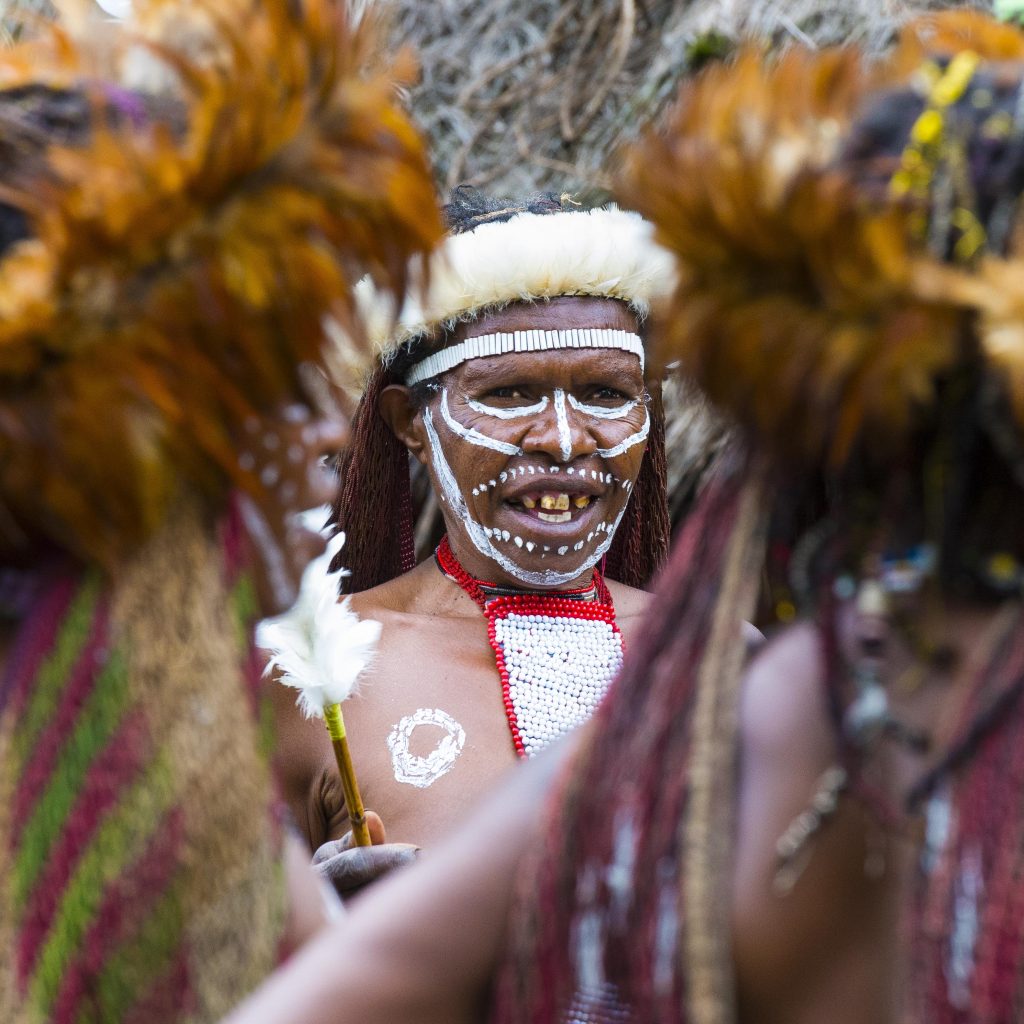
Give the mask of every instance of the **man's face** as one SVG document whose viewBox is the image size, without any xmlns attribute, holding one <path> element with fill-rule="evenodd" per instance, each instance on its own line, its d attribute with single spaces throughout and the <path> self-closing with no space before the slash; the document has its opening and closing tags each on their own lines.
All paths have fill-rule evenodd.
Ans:
<svg viewBox="0 0 1024 1024">
<path fill-rule="evenodd" d="M 466 569 L 478 577 L 519 586 L 564 587 L 583 577 L 607 551 L 641 467 L 649 424 L 644 379 L 638 355 L 615 349 L 580 348 L 509 354 L 469 360 L 440 377 L 436 393 L 421 414 L 427 465 L 442 505 L 453 550 Z M 601 328 L 637 332 L 637 322 L 621 302 L 589 298 L 565 298 L 543 304 L 514 306 L 470 324 L 461 333 L 466 338 L 499 332 Z"/>
</svg>

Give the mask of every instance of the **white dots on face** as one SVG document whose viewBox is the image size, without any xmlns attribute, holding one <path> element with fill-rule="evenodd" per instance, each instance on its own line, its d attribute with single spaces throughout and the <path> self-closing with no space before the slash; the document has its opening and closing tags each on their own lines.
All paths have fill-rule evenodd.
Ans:
<svg viewBox="0 0 1024 1024">
<path fill-rule="evenodd" d="M 286 407 L 281 414 L 283 420 L 289 423 L 296 424 L 306 422 L 310 417 L 310 411 L 305 405 L 299 404 L 293 404 Z"/>
<path fill-rule="evenodd" d="M 280 469 L 274 464 L 269 464 L 261 471 L 260 478 L 262 484 L 266 487 L 272 487 L 278 483 L 280 479 Z"/>
<path fill-rule="evenodd" d="M 252 472 L 255 467 L 255 458 L 251 452 L 245 451 L 239 457 L 238 464 L 241 469 L 246 472 Z"/>
</svg>

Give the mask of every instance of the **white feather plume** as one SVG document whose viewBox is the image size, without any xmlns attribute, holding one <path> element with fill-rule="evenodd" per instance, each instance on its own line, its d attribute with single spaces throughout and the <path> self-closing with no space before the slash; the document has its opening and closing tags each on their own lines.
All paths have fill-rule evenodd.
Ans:
<svg viewBox="0 0 1024 1024">
<path fill-rule="evenodd" d="M 280 682 L 299 691 L 298 704 L 307 717 L 322 717 L 326 706 L 344 701 L 355 693 L 357 681 L 374 656 L 382 627 L 376 620 L 362 620 L 350 607 L 349 599 L 338 602 L 337 586 L 340 575 L 327 573 L 330 563 L 344 541 L 344 535 L 340 534 L 329 542 L 324 554 L 310 563 L 304 572 L 296 602 L 289 611 L 275 618 L 263 620 L 257 627 L 256 642 L 270 654 L 266 673 L 277 672 Z"/>
</svg>

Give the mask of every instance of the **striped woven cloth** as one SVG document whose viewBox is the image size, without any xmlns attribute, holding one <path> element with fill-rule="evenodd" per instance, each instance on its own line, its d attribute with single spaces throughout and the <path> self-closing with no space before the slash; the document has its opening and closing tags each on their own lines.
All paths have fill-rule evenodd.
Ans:
<svg viewBox="0 0 1024 1024">
<path fill-rule="evenodd" d="M 116 1024 L 215 1021 L 269 971 L 277 960 L 284 915 L 281 838 L 254 697 L 258 679 L 248 641 L 254 606 L 249 580 L 238 572 L 237 545 L 227 532 L 212 538 L 197 515 L 185 510 L 111 584 L 95 572 L 59 571 L 45 581 L 7 656 L 7 672 L 0 698 L 0 1020 L 14 1024 Z"/>
</svg>

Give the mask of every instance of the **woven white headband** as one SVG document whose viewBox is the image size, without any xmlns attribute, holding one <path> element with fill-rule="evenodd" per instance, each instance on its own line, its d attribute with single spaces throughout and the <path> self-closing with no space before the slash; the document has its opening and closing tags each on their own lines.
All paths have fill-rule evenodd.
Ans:
<svg viewBox="0 0 1024 1024">
<path fill-rule="evenodd" d="M 639 357 L 642 370 L 644 366 L 644 351 L 642 339 L 635 333 L 621 330 L 595 328 L 579 330 L 533 330 L 491 334 L 474 337 L 430 355 L 413 366 L 406 375 L 405 384 L 411 386 L 446 372 L 471 359 L 506 354 L 570 348 L 600 348 L 623 350 Z"/>
</svg>

